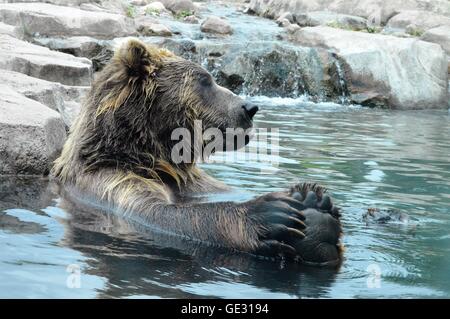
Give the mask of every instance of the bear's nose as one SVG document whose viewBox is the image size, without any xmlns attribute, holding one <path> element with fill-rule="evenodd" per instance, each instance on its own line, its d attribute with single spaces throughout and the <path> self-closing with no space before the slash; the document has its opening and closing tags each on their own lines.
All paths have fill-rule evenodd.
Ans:
<svg viewBox="0 0 450 319">
<path fill-rule="evenodd" d="M 248 115 L 251 120 L 255 114 L 256 114 L 259 109 L 258 106 L 255 105 L 250 103 L 245 103 L 242 107 L 245 111 L 247 115 Z"/>
</svg>

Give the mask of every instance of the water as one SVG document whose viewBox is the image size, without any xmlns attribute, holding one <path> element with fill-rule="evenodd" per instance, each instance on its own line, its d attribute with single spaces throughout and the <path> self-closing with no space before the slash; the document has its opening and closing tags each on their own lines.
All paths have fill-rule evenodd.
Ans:
<svg viewBox="0 0 450 319">
<path fill-rule="evenodd" d="M 280 128 L 279 154 L 271 158 L 273 162 L 242 161 L 234 163 L 211 163 L 202 165 L 208 172 L 236 188 L 235 192 L 213 200 L 228 199 L 245 200 L 258 194 L 279 190 L 300 180 L 313 180 L 325 185 L 343 210 L 345 259 L 339 271 L 304 267 L 294 264 L 261 260 L 243 255 L 230 255 L 212 248 L 197 246 L 131 227 L 119 219 L 96 212 L 85 212 L 64 202 L 57 194 L 56 187 L 39 178 L 26 179 L 2 177 L 0 183 L 0 297 L 124 297 L 128 298 L 239 297 L 247 298 L 352 297 L 450 297 L 450 140 L 450 117 L 447 111 L 383 111 L 329 103 L 315 104 L 299 99 L 270 99 L 262 97 L 253 99 L 263 107 L 256 117 L 258 128 Z M 382 225 L 364 223 L 361 216 L 367 207 L 396 208 L 408 213 L 413 220 L 408 224 L 395 223 Z"/>
</svg>

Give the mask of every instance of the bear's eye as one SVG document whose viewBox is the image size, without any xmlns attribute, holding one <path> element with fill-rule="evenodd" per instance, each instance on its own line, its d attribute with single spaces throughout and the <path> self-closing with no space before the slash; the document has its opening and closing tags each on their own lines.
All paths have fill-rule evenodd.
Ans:
<svg viewBox="0 0 450 319">
<path fill-rule="evenodd" d="M 200 85 L 204 87 L 207 87 L 212 85 L 212 81 L 211 76 L 207 75 L 202 75 L 200 78 Z"/>
</svg>

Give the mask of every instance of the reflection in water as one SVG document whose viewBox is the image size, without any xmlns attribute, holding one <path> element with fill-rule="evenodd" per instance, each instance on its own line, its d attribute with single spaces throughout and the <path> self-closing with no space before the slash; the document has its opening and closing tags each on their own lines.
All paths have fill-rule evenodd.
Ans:
<svg viewBox="0 0 450 319">
<path fill-rule="evenodd" d="M 244 200 L 261 193 L 280 189 L 300 180 L 313 180 L 326 185 L 343 208 L 344 243 L 346 247 L 344 264 L 339 271 L 303 267 L 296 264 L 269 261 L 200 245 L 153 232 L 106 213 L 78 207 L 59 196 L 57 188 L 43 179 L 0 178 L 0 297 L 221 297 L 295 298 L 300 297 L 390 297 L 399 296 L 450 297 L 450 238 L 449 234 L 450 210 L 450 172 L 449 149 L 450 119 L 446 112 L 391 112 L 328 104 L 312 104 L 293 100 L 255 99 L 263 107 L 256 119 L 258 127 L 279 128 L 280 136 L 279 164 L 271 170 L 264 169 L 273 164 L 252 161 L 222 164 L 204 164 L 205 170 L 238 189 L 226 199 Z M 396 208 L 408 213 L 417 222 L 413 225 L 399 223 L 382 225 L 364 223 L 361 216 L 367 207 Z M 77 265 L 81 268 L 80 288 L 68 288 L 68 265 Z M 374 269 L 379 270 L 380 278 L 370 272 Z"/>
</svg>

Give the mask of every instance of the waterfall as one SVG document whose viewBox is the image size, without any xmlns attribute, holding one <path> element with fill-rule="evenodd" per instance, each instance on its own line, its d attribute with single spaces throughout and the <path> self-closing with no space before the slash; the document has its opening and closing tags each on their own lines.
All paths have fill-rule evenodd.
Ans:
<svg viewBox="0 0 450 319">
<path fill-rule="evenodd" d="M 333 53 L 332 56 L 333 56 L 338 78 L 339 88 L 341 92 L 341 94 L 339 97 L 340 104 L 349 104 L 349 98 L 347 85 L 345 75 L 341 61 L 337 55 Z"/>
</svg>

